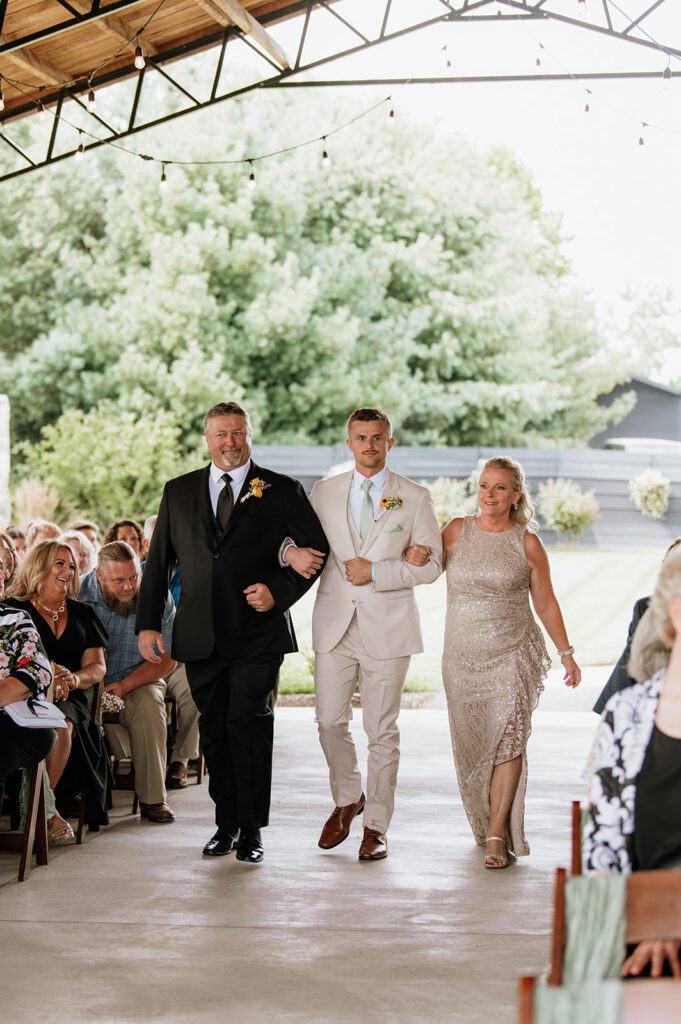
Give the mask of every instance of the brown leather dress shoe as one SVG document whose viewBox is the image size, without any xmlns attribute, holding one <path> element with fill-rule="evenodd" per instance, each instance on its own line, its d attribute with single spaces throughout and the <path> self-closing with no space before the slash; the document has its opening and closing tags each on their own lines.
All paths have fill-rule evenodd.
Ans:
<svg viewBox="0 0 681 1024">
<path fill-rule="evenodd" d="M 156 804 L 145 804 L 140 802 L 140 817 L 154 823 L 169 823 L 175 821 L 175 817 L 174 813 L 168 805 L 164 803 Z"/>
<path fill-rule="evenodd" d="M 376 830 L 365 827 L 363 839 L 359 849 L 359 860 L 375 860 L 384 859 L 388 854 L 387 839 L 385 835 Z"/>
<path fill-rule="evenodd" d="M 353 819 L 363 811 L 365 803 L 365 796 L 363 792 L 356 803 L 341 807 L 336 806 L 333 812 L 324 825 L 318 844 L 321 849 L 331 849 L 343 842 L 348 836 Z"/>
<path fill-rule="evenodd" d="M 185 788 L 188 784 L 187 776 L 188 770 L 187 765 L 175 760 L 169 766 L 166 779 L 166 784 L 167 788 L 176 789 Z"/>
</svg>

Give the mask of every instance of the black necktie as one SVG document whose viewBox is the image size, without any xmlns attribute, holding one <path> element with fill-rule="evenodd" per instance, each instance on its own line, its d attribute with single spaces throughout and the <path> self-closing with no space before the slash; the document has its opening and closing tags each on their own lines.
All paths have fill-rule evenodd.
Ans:
<svg viewBox="0 0 681 1024">
<path fill-rule="evenodd" d="M 233 497 L 231 485 L 231 476 L 226 473 L 221 476 L 225 484 L 218 497 L 216 512 L 216 517 L 219 527 L 223 534 L 227 529 L 233 508 Z"/>
</svg>

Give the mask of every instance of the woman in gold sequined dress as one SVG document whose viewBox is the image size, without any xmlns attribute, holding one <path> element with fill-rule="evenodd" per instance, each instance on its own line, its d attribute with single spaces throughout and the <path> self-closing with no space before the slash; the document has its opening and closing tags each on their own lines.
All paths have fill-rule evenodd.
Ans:
<svg viewBox="0 0 681 1024">
<path fill-rule="evenodd" d="M 447 574 L 447 610 L 442 668 L 456 770 L 463 803 L 477 844 L 486 846 L 485 867 L 506 868 L 509 853 L 519 857 L 530 853 L 524 832 L 524 803 L 527 773 L 526 749 L 532 718 L 550 663 L 544 640 L 530 607 L 530 594 L 534 609 L 560 654 L 567 686 L 576 687 L 581 678 L 552 586 L 546 552 L 535 532 L 533 509 L 520 465 L 507 457 L 494 457 L 486 462 L 480 475 L 478 515 L 452 519 L 443 529 L 443 561 Z M 409 560 L 418 558 L 419 551 L 406 554 Z"/>
</svg>

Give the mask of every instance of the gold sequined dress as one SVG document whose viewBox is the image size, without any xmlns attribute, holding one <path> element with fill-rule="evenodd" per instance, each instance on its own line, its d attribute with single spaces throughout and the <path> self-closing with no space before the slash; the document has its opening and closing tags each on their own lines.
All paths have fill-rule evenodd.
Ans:
<svg viewBox="0 0 681 1024">
<path fill-rule="evenodd" d="M 524 805 L 527 776 L 526 748 L 531 729 L 531 714 L 536 707 L 550 663 L 543 637 L 530 608 L 529 593 L 530 571 L 524 551 L 525 527 L 517 524 L 503 533 L 489 533 L 478 527 L 473 516 L 466 516 L 458 538 L 447 554 L 447 608 L 442 668 L 457 776 L 463 804 L 477 844 L 484 845 L 488 833 L 490 783 L 494 765 L 522 756 L 522 773 L 509 818 L 510 847 L 518 857 L 530 853 L 524 832 Z"/>
</svg>

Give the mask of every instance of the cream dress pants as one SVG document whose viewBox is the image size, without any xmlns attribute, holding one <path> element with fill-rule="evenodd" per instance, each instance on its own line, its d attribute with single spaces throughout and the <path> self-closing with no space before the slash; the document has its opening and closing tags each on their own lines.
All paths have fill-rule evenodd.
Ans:
<svg viewBox="0 0 681 1024">
<path fill-rule="evenodd" d="M 392 816 L 399 761 L 399 733 L 397 721 L 404 684 L 411 656 L 388 659 L 374 659 L 367 654 L 361 639 L 355 615 L 344 636 L 330 653 L 315 652 L 316 719 L 321 745 L 328 763 L 332 796 L 337 807 L 356 803 L 362 793 L 362 781 L 355 747 L 348 725 L 352 717 L 352 696 L 358 684 L 362 705 L 363 726 L 368 739 L 368 753 L 366 797 L 363 825 L 383 833 L 387 831 Z"/>
</svg>

